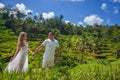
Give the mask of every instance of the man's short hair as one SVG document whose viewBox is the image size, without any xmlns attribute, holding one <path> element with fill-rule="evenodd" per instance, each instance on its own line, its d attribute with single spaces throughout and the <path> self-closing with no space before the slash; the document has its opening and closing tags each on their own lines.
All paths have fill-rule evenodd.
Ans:
<svg viewBox="0 0 120 80">
<path fill-rule="evenodd" d="M 49 34 L 55 35 L 54 32 L 49 32 Z"/>
</svg>

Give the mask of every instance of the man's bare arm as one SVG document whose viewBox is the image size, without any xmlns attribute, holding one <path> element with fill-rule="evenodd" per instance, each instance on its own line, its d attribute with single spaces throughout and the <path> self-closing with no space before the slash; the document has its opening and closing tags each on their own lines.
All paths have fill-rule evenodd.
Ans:
<svg viewBox="0 0 120 80">
<path fill-rule="evenodd" d="M 41 45 L 37 47 L 34 53 L 35 54 L 39 51 L 45 46 L 43 45 Z"/>
<path fill-rule="evenodd" d="M 59 47 L 56 47 L 55 54 L 55 60 L 57 60 L 60 55 L 60 51 Z"/>
</svg>

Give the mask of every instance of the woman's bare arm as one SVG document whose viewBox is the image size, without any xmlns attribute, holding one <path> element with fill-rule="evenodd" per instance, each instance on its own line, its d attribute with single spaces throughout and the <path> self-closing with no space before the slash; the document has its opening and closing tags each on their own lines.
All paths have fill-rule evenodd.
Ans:
<svg viewBox="0 0 120 80">
<path fill-rule="evenodd" d="M 33 55 L 33 51 L 32 51 L 28 48 L 27 48 L 29 52 Z"/>
</svg>

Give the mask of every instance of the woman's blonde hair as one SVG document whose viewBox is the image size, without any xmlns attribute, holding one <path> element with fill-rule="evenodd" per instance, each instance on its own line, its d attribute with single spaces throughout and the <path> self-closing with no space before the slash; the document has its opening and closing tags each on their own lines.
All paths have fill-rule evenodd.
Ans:
<svg viewBox="0 0 120 80">
<path fill-rule="evenodd" d="M 21 32 L 18 38 L 18 43 L 20 43 L 23 48 L 24 45 L 24 36 L 27 34 L 25 32 Z"/>
</svg>

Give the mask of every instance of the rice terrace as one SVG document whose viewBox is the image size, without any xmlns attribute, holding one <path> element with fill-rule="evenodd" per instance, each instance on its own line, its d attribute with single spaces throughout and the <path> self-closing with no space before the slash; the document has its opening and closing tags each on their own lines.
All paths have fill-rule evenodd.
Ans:
<svg viewBox="0 0 120 80">
<path fill-rule="evenodd" d="M 0 3 L 0 80 L 120 80 L 120 21 L 120 16 L 119 12 L 120 8 L 120 0 L 110 0 L 106 1 L 102 0 L 100 1 L 94 0 L 90 2 L 87 0 L 51 0 L 51 2 L 48 0 L 36 0 L 36 2 L 32 0 L 30 2 L 26 1 L 16 0 L 10 2 L 7 0 L 2 0 Z M 21 42 L 20 33 L 25 32 L 25 38 L 23 37 L 26 41 L 31 52 L 28 51 L 28 54 L 26 54 L 28 57 L 28 66 L 26 71 L 22 70 L 24 67 L 19 70 L 16 69 L 11 72 L 5 70 L 8 64 L 14 60 L 15 61 L 18 54 L 21 54 L 16 52 L 19 47 L 19 42 Z M 50 32 L 55 38 L 49 45 L 55 40 L 54 45 L 49 46 L 49 49 L 51 49 L 54 56 L 53 55 L 54 66 L 48 65 L 50 63 L 49 61 L 46 68 L 44 68 L 44 60 L 47 47 L 48 43 L 46 42 L 51 37 Z M 58 56 L 54 50 L 54 46 L 59 47 Z M 25 60 L 24 56 L 22 56 L 21 60 Z M 17 65 L 16 61 L 13 66 Z M 20 50 L 24 48 L 24 44 Z M 18 64 L 19 68 L 22 64 Z M 41 47 L 42 44 L 43 50 Z M 75 21 L 79 20 L 79 22 Z M 110 6 L 111 3 L 111 8 Z M 39 13 L 34 13 L 37 12 Z"/>
</svg>

